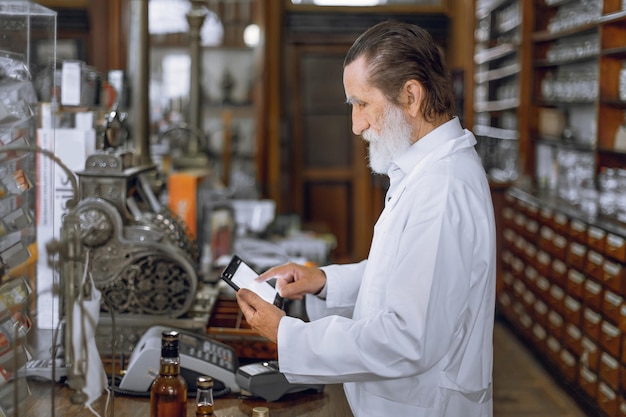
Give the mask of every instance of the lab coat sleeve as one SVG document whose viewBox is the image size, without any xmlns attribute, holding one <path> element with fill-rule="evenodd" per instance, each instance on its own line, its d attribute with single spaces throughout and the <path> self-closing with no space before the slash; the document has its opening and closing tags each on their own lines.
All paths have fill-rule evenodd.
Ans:
<svg viewBox="0 0 626 417">
<path fill-rule="evenodd" d="M 312 320 L 316 320 L 329 315 L 336 315 L 351 318 L 363 274 L 367 261 L 363 261 L 359 263 L 344 265 L 332 265 L 320 268 L 326 273 L 326 296 L 323 300 L 316 296 L 312 295 L 307 295 L 306 300 L 306 308 L 308 317 Z"/>
</svg>

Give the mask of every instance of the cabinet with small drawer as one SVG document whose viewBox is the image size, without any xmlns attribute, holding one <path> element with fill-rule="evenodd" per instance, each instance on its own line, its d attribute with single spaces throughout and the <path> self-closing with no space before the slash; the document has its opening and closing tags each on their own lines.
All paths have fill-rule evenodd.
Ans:
<svg viewBox="0 0 626 417">
<path fill-rule="evenodd" d="M 498 294 L 497 305 L 505 318 L 526 342 L 532 346 L 577 395 L 583 395 L 599 417 L 626 415 L 626 227 L 596 219 L 588 219 L 567 206 L 544 200 L 526 191 L 513 187 L 507 191 L 504 208 L 510 221 L 503 222 L 502 277 L 506 277 L 502 292 Z M 527 207 L 537 207 L 532 213 Z"/>
</svg>

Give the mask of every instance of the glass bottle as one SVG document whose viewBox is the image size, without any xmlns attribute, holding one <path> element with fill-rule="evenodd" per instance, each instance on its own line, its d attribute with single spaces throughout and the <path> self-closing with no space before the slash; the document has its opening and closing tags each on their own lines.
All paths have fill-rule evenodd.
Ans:
<svg viewBox="0 0 626 417">
<path fill-rule="evenodd" d="M 151 386 L 150 397 L 150 417 L 186 417 L 187 405 L 187 385 L 185 380 L 180 374 L 179 341 L 179 333 L 175 331 L 162 331 L 162 338 L 161 347 L 160 370 L 159 375 L 154 381 Z"/>
<path fill-rule="evenodd" d="M 213 381 L 211 377 L 207 376 L 199 376 L 196 381 L 196 398 L 195 413 L 196 417 L 204 417 L 213 415 L 213 407 L 214 403 L 212 389 L 213 391 Z"/>
</svg>

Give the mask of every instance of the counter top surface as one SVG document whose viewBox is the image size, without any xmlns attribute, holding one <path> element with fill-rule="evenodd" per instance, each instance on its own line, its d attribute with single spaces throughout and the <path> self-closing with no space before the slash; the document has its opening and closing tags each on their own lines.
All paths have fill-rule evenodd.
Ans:
<svg viewBox="0 0 626 417">
<path fill-rule="evenodd" d="M 269 408 L 271 417 L 348 417 L 352 416 L 341 385 L 327 385 L 322 393 L 311 391 L 289 394 L 274 402 L 268 402 L 258 398 L 244 398 L 239 396 L 231 395 L 215 399 L 214 416 L 219 417 L 248 417 L 252 415 L 252 409 L 257 406 L 265 406 Z M 73 391 L 67 386 L 63 384 L 53 384 L 48 382 L 28 381 L 31 394 L 25 401 L 20 411 L 27 416 L 93 417 L 95 415 L 87 408 L 81 405 L 72 404 L 70 400 Z M 105 409 L 107 397 L 106 393 L 93 403 L 94 410 L 102 417 L 128 417 L 149 416 L 149 398 L 133 397 L 116 395 L 110 399 L 107 413 Z M 187 416 L 195 416 L 194 405 L 195 397 L 188 400 Z"/>
</svg>

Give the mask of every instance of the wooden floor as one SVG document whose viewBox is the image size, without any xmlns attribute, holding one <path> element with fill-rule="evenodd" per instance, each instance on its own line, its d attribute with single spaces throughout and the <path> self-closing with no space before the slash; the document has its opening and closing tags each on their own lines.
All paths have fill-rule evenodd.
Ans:
<svg viewBox="0 0 626 417">
<path fill-rule="evenodd" d="M 587 415 L 576 403 L 559 385 L 535 357 L 510 329 L 507 324 L 497 320 L 494 331 L 494 417 L 586 417 Z"/>
</svg>

